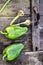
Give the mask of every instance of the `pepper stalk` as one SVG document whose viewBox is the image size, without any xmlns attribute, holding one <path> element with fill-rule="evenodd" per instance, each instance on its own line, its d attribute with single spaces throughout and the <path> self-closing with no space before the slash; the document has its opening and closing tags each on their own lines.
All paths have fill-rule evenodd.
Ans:
<svg viewBox="0 0 43 65">
<path fill-rule="evenodd" d="M 21 25 L 22 24 L 27 25 L 27 26 L 31 24 L 31 21 L 29 20 L 26 20 L 26 21 L 15 25 Z"/>
<path fill-rule="evenodd" d="M 6 59 L 6 54 L 5 54 L 2 59 L 4 62 L 5 57 Z"/>
<path fill-rule="evenodd" d="M 24 12 L 21 10 L 19 10 L 17 16 L 11 21 L 10 25 L 12 25 L 20 16 L 24 16 Z"/>
<path fill-rule="evenodd" d="M 0 34 L 8 34 L 6 33 L 5 33 L 1 31 L 0 30 Z"/>
<path fill-rule="evenodd" d="M 4 10 L 7 5 L 11 0 L 7 0 L 5 4 L 4 4 L 0 10 L 0 13 Z"/>
</svg>

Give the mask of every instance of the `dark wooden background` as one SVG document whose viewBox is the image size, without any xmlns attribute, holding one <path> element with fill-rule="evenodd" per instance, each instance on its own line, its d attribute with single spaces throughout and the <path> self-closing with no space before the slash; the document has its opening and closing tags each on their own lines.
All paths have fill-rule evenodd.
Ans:
<svg viewBox="0 0 43 65">
<path fill-rule="evenodd" d="M 25 55 L 25 52 L 30 51 L 32 51 L 31 36 L 31 27 L 30 29 L 31 26 L 28 27 L 28 32 L 26 34 L 15 40 L 11 40 L 6 38 L 5 36 L 0 34 L 0 65 L 28 65 L 29 64 L 28 55 Z M 21 9 L 25 12 L 24 13 L 29 15 L 30 13 L 30 1 L 28 0 L 11 0 L 11 1 L 7 6 L 1 14 L 0 12 L 0 30 L 4 31 L 3 30 L 4 28 L 9 25 L 9 24 L 16 15 L 17 11 Z M 2 52 L 5 46 L 6 46 L 12 43 L 16 43 L 14 42 L 22 42 L 25 46 L 24 50 L 22 52 L 18 58 L 14 61 L 10 62 L 3 61 L 1 60 L 2 56 Z M 17 23 L 25 21 L 26 19 L 30 19 L 30 17 L 26 16 L 20 18 L 15 22 Z M 7 0 L 0 0 L 0 10 L 1 8 L 4 4 L 6 1 Z"/>
<path fill-rule="evenodd" d="M 37 58 L 41 58 L 39 60 L 43 62 L 42 60 L 42 56 L 40 55 L 43 55 L 43 52 L 42 54 L 36 53 L 32 52 L 34 53 L 31 53 L 27 54 L 27 52 L 31 52 L 32 50 L 32 45 L 31 41 L 32 43 L 31 36 L 32 38 L 31 33 L 32 33 L 31 30 L 31 26 L 28 27 L 28 32 L 26 34 L 15 40 L 11 40 L 6 38 L 5 36 L 0 34 L 0 65 L 36 65 L 34 64 L 38 62 L 34 62 L 34 60 L 29 58 L 31 58 L 31 57 L 39 59 Z M 30 0 L 11 0 L 11 2 L 10 2 L 2 13 L 0 13 L 0 30 L 2 30 L 3 31 L 5 27 L 9 25 L 9 24 L 16 15 L 17 11 L 20 9 L 21 9 L 25 12 L 23 13 L 30 15 Z M 16 43 L 14 42 L 22 42 L 25 46 L 25 48 L 24 49 L 16 60 L 9 62 L 5 61 L 7 60 L 2 61 L 2 52 L 5 47 L 6 46 L 12 43 Z M 25 21 L 26 19 L 30 19 L 30 17 L 26 16 L 20 18 L 15 22 L 17 23 Z M 0 0 L 0 10 L 1 8 L 6 1 L 7 0 Z M 41 63 L 37 64 L 39 65 Z"/>
</svg>

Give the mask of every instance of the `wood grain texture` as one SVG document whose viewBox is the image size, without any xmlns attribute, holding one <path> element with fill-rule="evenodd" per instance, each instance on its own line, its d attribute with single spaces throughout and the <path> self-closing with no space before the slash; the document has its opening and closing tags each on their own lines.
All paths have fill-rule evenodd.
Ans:
<svg viewBox="0 0 43 65">
<path fill-rule="evenodd" d="M 1 60 L 2 55 L 0 53 L 0 65 L 38 65 L 36 64 L 41 65 L 42 65 L 42 62 L 40 61 L 39 60 L 38 56 L 39 58 L 39 54 L 41 58 L 40 60 L 42 60 L 43 56 L 42 54 L 40 55 L 39 53 L 26 54 L 24 53 L 26 52 L 22 52 L 16 60 L 10 62 L 4 61 Z M 30 51 L 30 53 L 31 53 L 31 52 Z"/>
<path fill-rule="evenodd" d="M 2 56 L 2 54 L 0 54 L 0 65 L 28 65 L 29 63 L 29 59 L 28 61 L 29 55 L 25 55 L 26 50 L 27 51 L 31 51 L 32 50 L 31 37 L 31 30 L 29 26 L 28 28 L 28 32 L 24 35 L 17 39 L 13 40 L 8 39 L 3 35 L 0 34 L 0 53 L 2 53 L 2 52 L 5 47 L 6 46 L 12 43 L 18 42 L 22 42 L 25 46 L 24 50 L 22 52 L 18 58 L 14 61 L 10 62 L 4 61 L 1 60 Z M 2 30 L 3 31 L 5 27 L 9 25 L 13 18 L 15 17 L 18 10 L 21 9 L 23 10 L 25 14 L 30 14 L 30 8 L 29 10 L 30 4 L 29 0 L 11 0 L 11 2 L 10 2 L 2 13 L 0 13 L 0 30 Z M 26 16 L 27 17 L 22 17 L 15 21 L 17 22 L 14 23 L 18 23 L 23 22 L 27 19 L 31 19 L 30 18 Z M 7 0 L 0 0 L 0 10 L 1 8 L 6 1 Z"/>
<path fill-rule="evenodd" d="M 7 6 L 1 14 L 0 12 L 0 16 L 11 16 L 9 17 L 14 16 L 15 16 L 17 11 L 20 9 L 21 9 L 26 13 L 24 14 L 29 14 L 29 9 L 30 5 L 29 0 L 11 0 L 9 4 Z M 2 6 L 3 6 L 6 1 L 7 0 L 0 0 L 0 10 Z"/>
<path fill-rule="evenodd" d="M 24 11 L 29 13 L 28 10 L 26 8 L 28 8 L 27 2 L 29 4 L 29 1 L 28 0 L 25 0 L 25 3 L 24 0 L 13 0 L 9 3 L 9 5 L 5 8 L 5 10 L 0 14 L 0 30 L 2 30 L 3 31 L 4 28 L 9 25 L 12 20 L 16 15 L 15 15 L 18 10 L 18 9 L 22 9 L 23 8 L 23 9 L 26 9 L 27 11 Z M 27 41 L 31 42 L 27 39 L 30 38 L 30 36 L 29 37 L 27 37 L 30 34 L 28 32 L 23 36 L 15 40 L 9 40 L 9 39 L 6 39 L 6 37 L 4 35 L 0 35 L 0 42 L 3 43 L 4 45 L 7 45 L 13 42 L 24 42 L 26 51 L 31 49 L 28 49 L 28 47 L 29 45 L 27 45 L 28 43 Z M 15 23 L 24 22 L 26 19 L 29 19 L 29 17 L 21 17 L 21 18 L 19 18 Z M 2 1 L 2 0 L 0 0 L 0 5 L 1 5 L 0 7 L 0 9 L 2 5 L 5 3 L 5 0 Z M 7 13 L 9 14 L 7 15 Z M 32 46 L 30 45 L 30 47 Z M 23 4 L 22 3 L 23 3 Z M 5 13 L 4 13 L 5 12 Z M 7 13 L 6 13 L 7 12 Z M 26 14 L 26 13 L 25 13 Z M 31 34 L 31 33 L 30 33 Z M 27 40 L 27 41 L 26 41 Z"/>
</svg>

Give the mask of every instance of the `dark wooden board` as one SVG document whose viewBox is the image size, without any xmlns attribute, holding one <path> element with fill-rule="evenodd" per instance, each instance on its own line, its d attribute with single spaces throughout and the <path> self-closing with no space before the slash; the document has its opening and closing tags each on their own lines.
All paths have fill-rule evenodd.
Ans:
<svg viewBox="0 0 43 65">
<path fill-rule="evenodd" d="M 28 32 L 26 34 L 15 40 L 11 40 L 6 38 L 5 36 L 0 34 L 0 65 L 28 65 L 29 63 L 28 59 L 28 55 L 25 55 L 25 52 L 30 51 L 32 51 L 31 36 L 31 29 L 30 28 L 31 26 L 28 27 Z M 0 13 L 0 30 L 2 30 L 3 31 L 5 27 L 9 25 L 13 18 L 15 17 L 18 10 L 21 9 L 25 12 L 24 13 L 29 15 L 30 13 L 30 8 L 29 10 L 30 4 L 29 0 L 11 0 L 11 2 L 10 2 L 2 13 Z M 5 47 L 6 46 L 12 43 L 16 43 L 14 42 L 22 42 L 25 46 L 24 50 L 22 51 L 19 57 L 15 60 L 11 62 L 2 61 L 2 60 L 1 57 L 2 59 L 2 54 L 1 54 L 3 50 Z M 25 21 L 26 19 L 30 19 L 30 18 L 26 16 L 27 17 L 22 17 L 17 20 L 16 23 L 19 23 Z M 6 1 L 7 0 L 0 0 L 0 9 Z"/>
</svg>

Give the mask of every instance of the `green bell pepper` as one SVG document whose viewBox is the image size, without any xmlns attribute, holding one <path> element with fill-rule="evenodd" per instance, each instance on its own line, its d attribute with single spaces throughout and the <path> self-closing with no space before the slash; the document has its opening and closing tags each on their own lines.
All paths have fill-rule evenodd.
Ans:
<svg viewBox="0 0 43 65">
<path fill-rule="evenodd" d="M 20 26 L 16 24 L 17 25 L 13 25 L 13 23 L 19 18 L 17 17 L 24 16 L 24 12 L 21 10 L 19 10 L 17 15 L 11 22 L 9 26 L 4 29 L 4 32 L 0 31 L 0 33 L 5 35 L 7 38 L 11 39 L 15 39 L 23 35 L 27 32 L 28 28 L 26 27 L 20 27 Z M 23 24 L 27 24 L 25 21 Z"/>
<path fill-rule="evenodd" d="M 6 33 L 5 36 L 10 39 L 15 39 L 23 35 L 27 32 L 28 28 L 26 27 L 21 27 L 17 25 L 12 25 L 4 29 L 4 33 Z"/>
<path fill-rule="evenodd" d="M 6 59 L 7 61 L 11 61 L 17 58 L 24 47 L 25 46 L 21 43 L 17 44 L 19 43 L 15 44 L 13 44 L 7 47 L 3 50 L 3 55 L 2 60 Z"/>
</svg>

